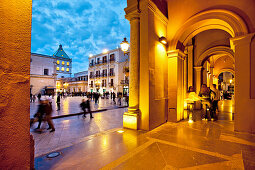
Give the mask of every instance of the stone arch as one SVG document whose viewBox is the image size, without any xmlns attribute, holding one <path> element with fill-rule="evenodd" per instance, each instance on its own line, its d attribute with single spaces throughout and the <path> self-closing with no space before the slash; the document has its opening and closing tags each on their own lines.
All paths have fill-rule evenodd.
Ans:
<svg viewBox="0 0 255 170">
<path fill-rule="evenodd" d="M 229 56 L 234 60 L 234 54 L 233 50 L 229 47 L 225 46 L 215 46 L 217 47 L 213 47 L 206 50 L 201 54 L 195 63 L 195 66 L 202 66 L 204 61 L 208 59 L 211 56 L 217 54 L 225 54 Z"/>
<path fill-rule="evenodd" d="M 227 32 L 233 37 L 244 35 L 248 33 L 248 30 L 246 25 L 242 18 L 233 12 L 227 10 L 219 9 L 215 9 L 213 10 L 209 10 L 201 12 L 189 18 L 182 26 L 175 35 L 172 40 L 170 40 L 169 46 L 169 50 L 173 50 L 177 48 L 178 45 L 178 48 L 180 43 L 185 46 L 187 43 L 189 39 L 190 39 L 199 33 L 206 30 L 213 29 L 219 29 L 223 30 Z"/>
<path fill-rule="evenodd" d="M 221 73 L 225 72 L 229 72 L 233 74 L 234 75 L 235 75 L 235 71 L 233 69 L 225 68 L 223 69 L 222 69 L 214 76 L 218 77 Z"/>
</svg>

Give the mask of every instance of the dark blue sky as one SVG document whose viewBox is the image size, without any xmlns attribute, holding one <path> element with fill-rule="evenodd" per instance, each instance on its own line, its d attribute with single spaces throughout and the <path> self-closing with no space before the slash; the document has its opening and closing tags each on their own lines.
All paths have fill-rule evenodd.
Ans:
<svg viewBox="0 0 255 170">
<path fill-rule="evenodd" d="M 32 33 L 31 52 L 49 55 L 51 55 L 58 49 L 58 45 L 62 44 L 65 51 L 73 60 L 73 68 L 72 73 L 87 70 L 88 66 L 88 58 L 89 54 L 96 54 L 101 53 L 103 49 L 115 49 L 123 39 L 125 37 L 127 37 L 129 42 L 130 30 L 129 22 L 125 18 L 124 8 L 126 7 L 126 0 L 51 0 L 35 0 L 33 3 L 32 26 Z"/>
</svg>

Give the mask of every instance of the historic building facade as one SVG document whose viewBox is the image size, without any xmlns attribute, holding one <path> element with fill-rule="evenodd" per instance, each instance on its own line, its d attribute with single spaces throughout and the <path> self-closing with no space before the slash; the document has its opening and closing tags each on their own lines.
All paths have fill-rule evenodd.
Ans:
<svg viewBox="0 0 255 170">
<path fill-rule="evenodd" d="M 55 63 L 56 67 L 55 67 L 57 75 L 57 78 L 62 78 L 71 77 L 72 71 L 72 59 L 67 55 L 63 49 L 62 45 L 59 45 L 59 47 L 57 51 L 53 54 L 53 56 L 56 60 Z"/>
<path fill-rule="evenodd" d="M 81 71 L 83 72 L 74 73 L 74 77 L 63 78 L 59 78 L 56 83 L 57 90 L 55 91 L 59 92 L 76 93 L 83 93 L 88 91 L 88 71 Z"/>
<path fill-rule="evenodd" d="M 102 94 L 105 92 L 115 92 L 116 94 L 119 92 L 126 94 L 128 93 L 128 75 L 129 69 L 128 71 L 129 61 L 129 54 L 124 54 L 119 47 L 117 49 L 89 57 L 89 61 L 88 78 L 88 83 L 89 85 L 88 90 L 90 92 L 98 92 Z"/>
<path fill-rule="evenodd" d="M 72 61 L 69 57 L 64 51 L 61 44 L 58 49 L 52 56 L 46 55 L 41 54 L 31 53 L 30 76 L 30 91 L 32 94 L 36 94 L 40 93 L 45 94 L 50 94 L 56 92 L 56 81 L 60 78 L 71 77 L 72 65 Z"/>
</svg>

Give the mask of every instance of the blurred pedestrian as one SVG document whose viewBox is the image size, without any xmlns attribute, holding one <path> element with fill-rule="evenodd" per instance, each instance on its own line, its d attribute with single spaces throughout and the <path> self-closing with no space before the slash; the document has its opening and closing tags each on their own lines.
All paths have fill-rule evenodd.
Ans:
<svg viewBox="0 0 255 170">
<path fill-rule="evenodd" d="M 34 94 L 32 98 L 34 104 L 34 101 L 35 103 L 36 97 Z"/>
<path fill-rule="evenodd" d="M 114 91 L 112 94 L 112 98 L 115 105 L 116 104 L 115 97 L 116 99 L 116 95 Z"/>
<path fill-rule="evenodd" d="M 41 98 L 41 93 L 38 93 L 37 97 L 38 99 L 39 102 Z"/>
<path fill-rule="evenodd" d="M 45 118 L 49 126 L 47 130 L 51 130 L 50 129 L 52 130 L 49 132 L 54 132 L 55 130 L 54 124 L 53 123 L 51 115 L 52 117 L 52 105 L 50 105 L 49 100 L 46 100 L 44 110 L 45 108 Z"/>
<path fill-rule="evenodd" d="M 56 104 L 57 102 L 57 111 L 61 110 L 60 109 L 60 94 L 58 94 Z"/>
</svg>

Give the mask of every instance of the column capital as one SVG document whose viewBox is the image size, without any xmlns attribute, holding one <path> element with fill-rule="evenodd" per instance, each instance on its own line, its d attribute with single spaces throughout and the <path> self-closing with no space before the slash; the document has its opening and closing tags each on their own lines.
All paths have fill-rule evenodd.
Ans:
<svg viewBox="0 0 255 170">
<path fill-rule="evenodd" d="M 167 51 L 167 54 L 168 58 L 178 57 L 183 60 L 185 60 L 186 56 L 186 54 L 180 50 L 179 49 L 175 50 Z"/>
<path fill-rule="evenodd" d="M 126 14 L 125 17 L 126 19 L 130 21 L 136 19 L 138 19 L 139 21 L 140 17 L 140 9 L 138 8 L 138 4 L 136 4 L 138 3 L 134 4 L 124 9 Z"/>
<path fill-rule="evenodd" d="M 230 45 L 232 50 L 235 51 L 235 46 L 238 45 L 244 44 L 248 44 L 250 43 L 252 38 L 254 37 L 255 33 L 255 32 L 253 33 L 252 33 L 244 35 L 231 38 L 230 39 Z"/>
<path fill-rule="evenodd" d="M 203 67 L 201 66 L 195 66 L 194 68 L 197 72 L 201 71 Z"/>
</svg>

